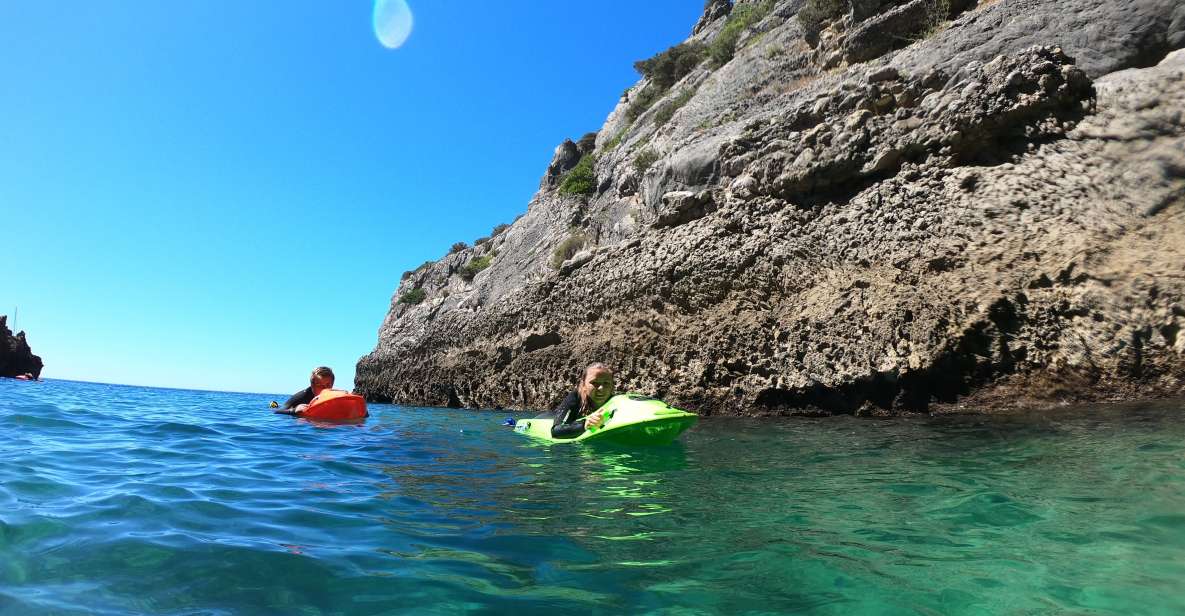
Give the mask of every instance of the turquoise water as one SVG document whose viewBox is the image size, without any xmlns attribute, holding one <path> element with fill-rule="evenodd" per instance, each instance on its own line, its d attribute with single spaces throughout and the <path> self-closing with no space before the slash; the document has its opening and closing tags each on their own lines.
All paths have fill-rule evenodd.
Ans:
<svg viewBox="0 0 1185 616">
<path fill-rule="evenodd" d="M 372 406 L 372 417 L 360 425 L 325 427 L 269 413 L 268 396 L 153 389 L 56 381 L 29 384 L 0 378 L 0 614 L 51 613 L 266 614 L 502 613 L 806 614 L 1171 614 L 1185 612 L 1185 406 L 1170 404 L 1084 409 L 1028 418 L 980 417 L 895 419 L 705 420 L 673 446 L 641 451 L 535 444 L 499 425 L 509 414 Z"/>
</svg>

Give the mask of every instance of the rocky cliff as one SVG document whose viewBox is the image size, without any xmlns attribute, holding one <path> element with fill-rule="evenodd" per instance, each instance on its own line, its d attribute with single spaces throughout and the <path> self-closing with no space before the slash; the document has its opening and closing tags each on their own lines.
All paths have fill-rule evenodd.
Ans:
<svg viewBox="0 0 1185 616">
<path fill-rule="evenodd" d="M 710 0 L 688 41 L 636 66 L 645 78 L 626 92 L 599 132 L 561 144 L 525 214 L 506 229 L 403 276 L 373 350 L 357 364 L 357 389 L 373 401 L 473 407 L 545 408 L 574 383 L 583 364 L 599 359 L 617 367 L 618 388 L 648 392 L 707 414 L 892 413 L 957 405 L 1031 405 L 1061 401 L 1181 395 L 1185 387 L 1185 117 L 1185 51 L 1185 6 L 1174 0 L 789 0 L 757 2 Z"/>
<path fill-rule="evenodd" d="M 31 373 L 35 378 L 39 378 L 43 365 L 41 358 L 33 354 L 26 340 L 25 332 L 21 331 L 14 335 L 7 325 L 7 316 L 0 314 L 0 377 L 12 377 Z"/>
</svg>

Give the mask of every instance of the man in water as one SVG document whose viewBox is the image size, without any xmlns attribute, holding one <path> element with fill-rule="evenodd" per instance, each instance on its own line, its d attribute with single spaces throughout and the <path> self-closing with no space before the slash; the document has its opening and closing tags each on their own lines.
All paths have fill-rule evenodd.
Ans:
<svg viewBox="0 0 1185 616">
<path fill-rule="evenodd" d="M 330 368 L 322 366 L 313 370 L 310 379 L 310 387 L 296 393 L 288 399 L 280 410 L 274 412 L 278 414 L 298 415 L 302 413 L 313 399 L 324 390 L 333 388 L 335 378 L 334 374 Z"/>
</svg>

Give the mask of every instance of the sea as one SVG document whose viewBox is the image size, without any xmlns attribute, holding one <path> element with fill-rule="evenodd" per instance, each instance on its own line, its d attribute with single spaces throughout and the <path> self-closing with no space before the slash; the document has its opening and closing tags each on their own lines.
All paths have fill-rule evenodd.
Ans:
<svg viewBox="0 0 1185 616">
<path fill-rule="evenodd" d="M 935 614 L 1185 614 L 1185 404 L 1159 402 L 1010 414 L 872 419 L 849 417 L 764 419 L 706 418 L 670 446 L 633 449 L 533 442 L 502 424 L 533 413 L 370 405 L 371 416 L 359 424 L 327 425 L 273 414 L 267 405 L 276 395 L 174 390 L 63 381 L 0 381 L 0 614 Z"/>
</svg>

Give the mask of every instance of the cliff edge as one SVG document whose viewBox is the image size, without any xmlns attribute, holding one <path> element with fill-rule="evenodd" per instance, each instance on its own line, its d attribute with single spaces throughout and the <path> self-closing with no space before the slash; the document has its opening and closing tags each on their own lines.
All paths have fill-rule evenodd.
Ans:
<svg viewBox="0 0 1185 616">
<path fill-rule="evenodd" d="M 403 275 L 372 351 L 357 366 L 356 389 L 372 401 L 463 407 L 547 408 L 572 385 L 586 362 L 603 361 L 616 366 L 619 390 L 638 390 L 707 414 L 859 413 L 892 414 L 960 405 L 1017 405 L 1181 395 L 1185 388 L 1185 119 L 1185 51 L 1185 7 L 1173 0 L 783 0 L 772 2 L 710 0 L 690 39 L 636 66 L 644 78 L 624 94 L 600 131 L 560 144 L 524 216 L 490 236 Z"/>
</svg>

